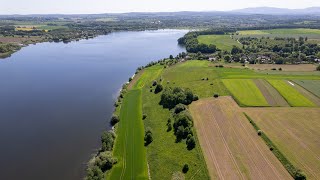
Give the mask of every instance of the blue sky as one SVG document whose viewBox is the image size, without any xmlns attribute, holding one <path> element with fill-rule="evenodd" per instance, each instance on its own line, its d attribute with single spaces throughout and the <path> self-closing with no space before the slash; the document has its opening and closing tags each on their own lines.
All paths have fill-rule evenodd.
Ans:
<svg viewBox="0 0 320 180">
<path fill-rule="evenodd" d="M 97 13 L 107 13 L 130 12 L 137 12 L 182 11 L 199 11 L 222 10 L 229 10 L 250 7 L 268 6 L 294 9 L 295 8 L 302 8 L 314 6 L 320 6 L 320 0 L 0 0 L 0 14 L 50 14 L 54 13 L 73 14 L 90 13 L 88 14 Z"/>
</svg>

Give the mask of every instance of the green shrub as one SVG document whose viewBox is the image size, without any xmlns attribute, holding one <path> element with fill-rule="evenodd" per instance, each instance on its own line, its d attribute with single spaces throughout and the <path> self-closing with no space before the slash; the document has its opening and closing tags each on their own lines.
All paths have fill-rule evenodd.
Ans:
<svg viewBox="0 0 320 180">
<path fill-rule="evenodd" d="M 183 139 L 186 139 L 190 133 L 191 135 L 193 134 L 192 129 L 193 125 L 193 121 L 191 115 L 185 110 L 178 114 L 174 115 L 175 120 L 174 121 L 173 127 L 174 129 L 174 133 L 176 136 L 176 141 L 179 142 Z"/>
<path fill-rule="evenodd" d="M 112 156 L 112 152 L 110 151 L 104 151 L 106 152 L 102 152 L 96 157 L 95 161 L 95 165 L 97 166 L 104 172 L 112 168 L 114 164 L 118 163 L 117 162 L 117 159 L 113 158 Z"/>
<path fill-rule="evenodd" d="M 318 71 L 320 71 L 320 65 L 317 65 L 319 66 L 315 69 Z"/>
<path fill-rule="evenodd" d="M 109 131 L 104 131 L 102 134 L 101 139 L 102 147 L 102 151 L 111 151 L 113 148 L 114 143 L 115 135 L 114 133 L 110 131 L 108 132 Z"/>
<path fill-rule="evenodd" d="M 162 91 L 163 90 L 163 86 L 161 84 L 157 84 L 154 92 L 156 93 L 154 94 L 156 94 Z"/>
<path fill-rule="evenodd" d="M 111 120 L 110 122 L 112 126 L 113 126 L 119 122 L 120 120 L 119 116 L 115 115 L 112 115 Z"/>
<path fill-rule="evenodd" d="M 177 114 L 185 110 L 186 110 L 186 106 L 185 105 L 180 103 L 181 104 L 177 104 L 174 109 L 174 113 Z"/>
<path fill-rule="evenodd" d="M 153 140 L 152 134 L 151 130 L 147 130 L 145 133 L 144 142 L 145 140 L 145 146 L 148 146 Z"/>
<path fill-rule="evenodd" d="M 142 118 L 144 121 L 147 117 L 146 113 L 145 115 L 144 113 Z"/>
<path fill-rule="evenodd" d="M 219 96 L 220 95 L 216 93 L 212 96 L 214 96 L 214 98 L 218 98 Z"/>
<path fill-rule="evenodd" d="M 186 141 L 188 151 L 189 150 L 191 150 L 196 147 L 194 146 L 196 145 L 194 137 L 190 134 L 189 134 Z"/>
<path fill-rule="evenodd" d="M 189 168 L 188 164 L 185 164 L 182 169 L 183 174 L 184 173 L 187 173 L 189 169 Z"/>
<path fill-rule="evenodd" d="M 97 166 L 92 166 L 94 167 L 89 167 L 87 170 L 87 175 L 85 179 L 88 180 L 100 180 L 104 179 L 104 174 L 101 169 Z"/>
<path fill-rule="evenodd" d="M 157 85 L 157 81 L 155 79 L 152 84 L 152 86 L 156 86 Z"/>
</svg>

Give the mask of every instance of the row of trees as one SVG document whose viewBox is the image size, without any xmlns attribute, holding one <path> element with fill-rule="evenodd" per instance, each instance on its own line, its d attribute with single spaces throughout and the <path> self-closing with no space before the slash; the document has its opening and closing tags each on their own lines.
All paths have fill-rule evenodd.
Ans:
<svg viewBox="0 0 320 180">
<path fill-rule="evenodd" d="M 182 140 L 186 140 L 186 144 L 188 149 L 190 150 L 194 148 L 196 144 L 192 129 L 193 125 L 193 120 L 188 110 L 186 105 L 187 105 L 194 101 L 198 100 L 198 96 L 193 94 L 191 90 L 176 87 L 174 88 L 166 88 L 163 92 L 161 96 L 161 100 L 160 104 L 165 108 L 173 109 L 172 110 L 173 125 L 171 117 L 168 119 L 167 126 L 167 131 L 171 131 L 173 128 L 176 139 L 177 142 L 181 142 Z"/>
</svg>

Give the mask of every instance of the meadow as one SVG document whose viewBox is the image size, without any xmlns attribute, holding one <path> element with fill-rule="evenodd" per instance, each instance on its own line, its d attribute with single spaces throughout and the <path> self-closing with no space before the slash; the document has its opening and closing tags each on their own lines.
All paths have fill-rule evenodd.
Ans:
<svg viewBox="0 0 320 180">
<path fill-rule="evenodd" d="M 287 101 L 291 106 L 300 107 L 311 107 L 316 105 L 304 96 L 290 84 L 287 82 L 283 80 L 268 80 L 268 81 Z"/>
<path fill-rule="evenodd" d="M 240 43 L 239 43 L 234 39 L 233 39 L 228 35 L 200 35 L 198 38 L 199 43 L 208 44 L 206 45 L 212 44 L 216 45 L 216 47 L 222 50 L 228 51 L 232 51 L 231 50 L 233 46 L 237 46 L 242 47 Z"/>
<path fill-rule="evenodd" d="M 252 80 L 245 79 L 239 80 L 241 79 L 235 79 L 229 80 L 225 79 L 222 81 L 227 88 L 231 93 L 238 103 L 242 106 L 270 106 L 259 89 Z"/>
</svg>

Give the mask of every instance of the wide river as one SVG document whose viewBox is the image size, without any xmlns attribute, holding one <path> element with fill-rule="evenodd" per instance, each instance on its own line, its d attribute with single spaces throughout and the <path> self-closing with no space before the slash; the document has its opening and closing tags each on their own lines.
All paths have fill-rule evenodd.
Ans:
<svg viewBox="0 0 320 180">
<path fill-rule="evenodd" d="M 153 60 L 157 60 L 186 51 L 181 47 L 177 45 L 177 39 L 185 34 L 186 30 L 159 30 L 157 31 L 131 32 L 118 32 L 88 40 L 83 40 L 66 44 L 62 43 L 42 43 L 26 47 L 8 58 L 0 60 L 0 179 L 49 180 L 70 180 L 83 178 L 86 163 L 100 145 L 100 135 L 103 130 L 109 129 L 109 119 L 113 110 L 113 103 L 121 86 L 135 71 L 138 66 L 142 66 Z"/>
</svg>

